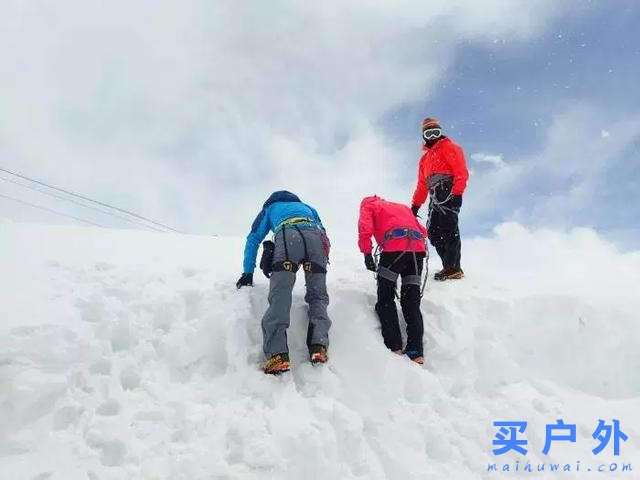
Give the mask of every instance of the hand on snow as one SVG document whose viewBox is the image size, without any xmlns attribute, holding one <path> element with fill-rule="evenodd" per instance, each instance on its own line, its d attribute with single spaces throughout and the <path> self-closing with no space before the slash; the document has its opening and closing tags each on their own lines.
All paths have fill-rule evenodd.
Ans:
<svg viewBox="0 0 640 480">
<path fill-rule="evenodd" d="M 253 286 L 253 274 L 251 273 L 243 273 L 238 281 L 237 281 L 236 286 L 239 290 L 242 286 Z"/>
<path fill-rule="evenodd" d="M 366 268 L 371 271 L 376 272 L 376 267 L 374 259 L 372 255 L 373 254 L 365 254 L 364 256 L 364 260 Z"/>
</svg>

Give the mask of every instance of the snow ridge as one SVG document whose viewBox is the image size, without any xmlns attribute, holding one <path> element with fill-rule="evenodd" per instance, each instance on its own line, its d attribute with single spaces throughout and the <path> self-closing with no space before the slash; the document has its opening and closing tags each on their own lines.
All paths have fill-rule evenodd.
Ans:
<svg viewBox="0 0 640 480">
<path fill-rule="evenodd" d="M 516 225 L 500 226 L 493 238 L 468 241 L 465 247 L 467 278 L 457 283 L 431 284 L 423 302 L 427 365 L 425 369 L 387 352 L 382 343 L 373 307 L 375 300 L 374 282 L 350 247 L 334 253 L 330 272 L 331 360 L 326 366 L 310 366 L 305 346 L 306 316 L 301 275 L 296 286 L 289 337 L 293 371 L 278 377 L 265 376 L 258 368 L 262 358 L 260 320 L 266 304 L 267 282 L 256 275 L 256 287 L 237 291 L 234 285 L 243 246 L 241 239 L 195 237 L 2 224 L 2 271 L 9 274 L 2 301 L 3 321 L 0 342 L 0 478 L 55 479 L 311 479 L 490 478 L 486 464 L 498 461 L 490 452 L 495 419 L 527 420 L 530 424 L 531 462 L 593 460 L 591 434 L 597 418 L 621 418 L 626 434 L 637 439 L 640 402 L 638 303 L 627 286 L 639 280 L 640 255 L 620 253 L 591 232 L 531 232 Z M 579 424 L 579 443 L 542 456 L 544 425 L 558 418 Z M 621 268 L 619 279 L 574 282 L 585 258 Z M 555 255 L 564 255 L 562 249 L 575 267 L 557 271 Z M 638 458 L 639 447 L 630 442 L 622 446 L 625 459 Z M 582 478 L 577 472 L 565 478 Z"/>
</svg>

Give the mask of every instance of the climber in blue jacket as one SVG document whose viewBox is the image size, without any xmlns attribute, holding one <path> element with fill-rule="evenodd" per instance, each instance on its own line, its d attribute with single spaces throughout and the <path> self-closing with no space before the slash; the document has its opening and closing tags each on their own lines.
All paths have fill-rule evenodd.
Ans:
<svg viewBox="0 0 640 480">
<path fill-rule="evenodd" d="M 316 210 L 303 202 L 293 193 L 286 191 L 277 191 L 270 195 L 255 219 L 247 238 L 244 252 L 243 273 L 236 285 L 238 289 L 244 286 L 252 286 L 257 253 L 260 243 L 271 230 L 274 234 L 273 242 L 265 242 L 261 264 L 261 268 L 270 280 L 269 306 L 262 319 L 263 347 L 266 359 L 263 369 L 266 373 L 277 374 L 290 369 L 286 331 L 289 326 L 292 293 L 297 271 L 301 265 L 305 273 L 306 287 L 305 299 L 309 306 L 309 322 L 307 334 L 307 341 L 311 363 L 323 363 L 327 361 L 328 333 L 331 323 L 327 313 L 329 299 L 326 287 L 326 270 L 330 245 L 325 229 Z"/>
</svg>

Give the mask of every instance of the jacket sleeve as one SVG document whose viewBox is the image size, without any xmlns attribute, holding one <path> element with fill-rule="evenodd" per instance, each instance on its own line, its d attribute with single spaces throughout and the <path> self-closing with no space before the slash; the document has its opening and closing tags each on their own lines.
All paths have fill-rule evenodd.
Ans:
<svg viewBox="0 0 640 480">
<path fill-rule="evenodd" d="M 322 222 L 316 210 L 312 207 L 308 205 L 307 205 L 310 209 L 312 212 L 313 216 L 313 220 L 315 221 L 322 231 L 326 233 L 326 230 L 322 223 Z"/>
<path fill-rule="evenodd" d="M 422 157 L 419 163 L 418 174 L 418 178 L 416 188 L 413 195 L 412 201 L 412 205 L 421 206 L 426 200 L 428 195 L 428 191 L 426 179 L 424 177 L 422 166 Z"/>
<path fill-rule="evenodd" d="M 361 252 L 365 254 L 370 254 L 373 249 L 371 238 L 374 233 L 374 229 L 373 208 L 371 204 L 367 203 L 360 206 L 360 214 L 358 224 L 358 245 Z"/>
<path fill-rule="evenodd" d="M 251 232 L 247 236 L 244 253 L 243 273 L 253 273 L 255 269 L 256 258 L 258 249 L 260 244 L 269 231 L 269 221 L 265 209 L 258 214 L 253 224 Z"/>
<path fill-rule="evenodd" d="M 454 154 L 450 158 L 450 167 L 453 173 L 453 177 L 452 195 L 462 195 L 466 187 L 469 174 L 467 169 L 463 150 L 457 146 L 454 150 Z"/>
</svg>

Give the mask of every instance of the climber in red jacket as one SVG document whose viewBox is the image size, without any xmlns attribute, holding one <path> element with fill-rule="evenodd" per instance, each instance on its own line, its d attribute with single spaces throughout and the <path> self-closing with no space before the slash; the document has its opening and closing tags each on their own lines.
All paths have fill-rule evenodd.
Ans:
<svg viewBox="0 0 640 480">
<path fill-rule="evenodd" d="M 464 275 L 460 265 L 461 253 L 461 244 L 458 223 L 458 216 L 462 203 L 462 198 L 469 176 L 462 148 L 444 135 L 438 121 L 433 118 L 427 118 L 422 122 L 423 154 L 420 160 L 418 174 L 418 181 L 413 197 L 411 209 L 415 216 L 429 195 L 430 198 L 427 225 L 430 240 L 442 260 L 443 268 L 433 276 L 436 280 L 459 279 Z"/>
<path fill-rule="evenodd" d="M 386 347 L 398 354 L 405 353 L 412 361 L 423 365 L 423 321 L 420 310 L 421 290 L 421 277 L 426 250 L 426 230 L 419 222 L 408 206 L 386 201 L 376 195 L 362 199 L 358 227 L 358 245 L 364 256 L 366 268 L 377 273 L 377 292 L 378 298 L 375 308 L 380 320 L 383 339 Z M 402 279 L 400 301 L 402 310 L 407 326 L 407 347 L 402 351 L 402 340 L 395 301 L 396 287 L 398 276 Z M 379 265 L 376 266 L 372 253 L 372 235 L 381 251 Z"/>
</svg>

